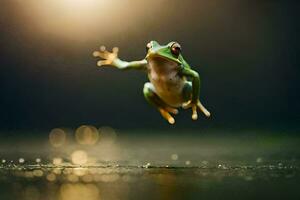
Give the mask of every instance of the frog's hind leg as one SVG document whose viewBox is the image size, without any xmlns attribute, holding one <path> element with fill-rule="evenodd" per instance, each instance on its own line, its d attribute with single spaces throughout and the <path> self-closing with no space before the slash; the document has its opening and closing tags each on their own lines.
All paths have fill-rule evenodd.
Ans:
<svg viewBox="0 0 300 200">
<path fill-rule="evenodd" d="M 149 82 L 148 82 L 146 83 L 145 83 L 143 91 L 145 98 L 149 103 L 157 108 L 161 114 L 170 124 L 174 124 L 175 123 L 175 119 L 172 117 L 170 113 L 175 114 L 179 113 L 177 112 L 179 111 L 175 108 L 169 106 L 161 100 L 157 94 L 155 93 L 155 89 L 153 85 Z"/>
<path fill-rule="evenodd" d="M 183 95 L 185 103 L 181 106 L 185 109 L 189 108 L 190 106 L 189 102 L 190 104 L 192 97 L 192 83 L 188 81 L 185 84 L 183 91 Z M 205 117 L 210 117 L 210 113 L 202 104 L 198 98 L 197 107 L 207 116 Z M 198 117 L 196 109 L 198 108 L 194 107 L 192 110 L 193 114 L 192 113 L 192 117 L 194 120 L 198 118 Z"/>
</svg>

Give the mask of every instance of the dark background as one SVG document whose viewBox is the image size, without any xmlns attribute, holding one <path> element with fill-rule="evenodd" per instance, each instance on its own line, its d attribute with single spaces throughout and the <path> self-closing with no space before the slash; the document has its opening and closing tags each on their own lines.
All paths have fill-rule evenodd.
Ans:
<svg viewBox="0 0 300 200">
<path fill-rule="evenodd" d="M 299 129 L 300 116 L 299 93 L 299 3 L 295 1 L 273 1 L 209 0 L 205 1 L 155 0 L 149 1 L 131 0 L 123 1 L 119 0 L 95 2 L 88 0 L 89 5 L 74 5 L 83 1 L 78 0 L 71 3 L 67 0 L 63 4 L 55 0 L 34 1 L 2 0 L 0 8 L 0 89 L 1 93 L 0 104 L 0 130 L 45 130 L 57 127 L 77 127 L 82 124 L 91 124 L 97 126 L 108 125 L 115 128 L 144 129 L 208 128 L 212 129 L 219 128 L 268 129 L 293 131 Z M 146 103 L 142 94 L 143 85 L 147 80 L 146 75 L 138 71 L 121 71 L 111 68 L 98 68 L 92 54 L 101 44 L 106 45 L 109 49 L 117 45 L 120 49 L 120 57 L 125 60 L 137 60 L 145 57 L 145 44 L 151 40 L 156 40 L 162 44 L 175 40 L 182 44 L 184 57 L 201 76 L 201 102 L 212 112 L 212 118 L 206 119 L 202 116 L 195 122 L 191 120 L 191 111 L 182 111 L 176 118 L 176 125 L 170 127 L 157 111 Z"/>
</svg>

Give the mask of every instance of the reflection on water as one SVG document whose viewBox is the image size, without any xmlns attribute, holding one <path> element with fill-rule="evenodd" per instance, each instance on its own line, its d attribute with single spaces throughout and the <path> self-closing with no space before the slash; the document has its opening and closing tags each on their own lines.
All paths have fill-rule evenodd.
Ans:
<svg viewBox="0 0 300 200">
<path fill-rule="evenodd" d="M 196 199 L 203 195 L 211 199 L 219 199 L 222 195 L 222 199 L 231 199 L 235 197 L 239 199 L 263 199 L 267 197 L 272 197 L 277 199 L 278 195 L 283 195 L 288 199 L 299 197 L 299 193 L 297 189 L 299 183 L 299 169 L 297 166 L 285 164 L 273 165 L 249 166 L 224 166 L 220 165 L 213 167 L 170 167 L 154 166 L 150 167 L 142 166 L 90 166 L 80 167 L 77 165 L 66 165 L 54 166 L 53 164 L 33 165 L 8 164 L 0 166 L 0 172 L 1 176 L 0 183 L 0 195 L 1 199 L 19 199 L 40 200 L 48 199 L 71 200 L 130 199 Z M 9 195 L 2 192 L 6 191 L 10 191 Z M 236 194 L 229 192 L 233 190 Z"/>
<path fill-rule="evenodd" d="M 62 184 L 59 191 L 59 196 L 61 200 L 70 200 L 68 199 L 77 200 L 87 199 L 90 200 L 95 200 L 99 199 L 100 195 L 99 196 L 99 191 L 97 186 L 93 184 L 87 184 L 77 183 L 73 184 L 69 183 L 64 183 L 66 184 Z"/>
<path fill-rule="evenodd" d="M 117 134 L 115 130 L 109 127 L 96 128 L 92 126 L 84 125 L 73 131 L 65 129 L 54 129 L 48 133 L 49 137 L 36 139 L 35 137 L 20 138 L 21 134 L 9 141 L 4 138 L 0 141 L 0 199 L 7 200 L 108 200 L 173 199 L 278 199 L 299 199 L 300 193 L 298 189 L 300 182 L 299 172 L 300 144 L 298 137 L 290 137 L 263 135 L 227 135 L 199 134 L 195 135 L 168 133 L 153 136 L 148 133 L 143 136 L 135 135 Z"/>
</svg>

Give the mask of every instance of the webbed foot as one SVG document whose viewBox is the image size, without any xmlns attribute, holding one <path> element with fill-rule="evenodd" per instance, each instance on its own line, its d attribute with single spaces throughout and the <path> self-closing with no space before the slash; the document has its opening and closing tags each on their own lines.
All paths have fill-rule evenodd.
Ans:
<svg viewBox="0 0 300 200">
<path fill-rule="evenodd" d="M 164 119 L 165 118 L 170 124 L 174 124 L 175 122 L 175 120 L 168 111 L 162 108 L 160 108 L 158 109 Z"/>
<path fill-rule="evenodd" d="M 198 103 L 192 103 L 191 99 L 190 101 L 187 101 L 189 102 L 183 104 L 182 107 L 183 108 L 185 109 L 192 108 L 192 118 L 193 120 L 197 120 L 198 119 L 197 108 L 198 108 L 203 112 L 206 117 L 210 117 L 211 114 L 210 113 L 201 103 L 199 99 L 197 102 Z"/>
<path fill-rule="evenodd" d="M 99 66 L 109 65 L 113 65 L 114 60 L 118 58 L 118 53 L 119 49 L 116 47 L 115 46 L 112 50 L 112 52 L 107 51 L 105 47 L 106 46 L 101 46 L 99 51 L 94 51 L 93 54 L 94 57 L 98 57 L 104 60 L 99 60 L 97 63 L 98 66 L 101 67 Z"/>
</svg>

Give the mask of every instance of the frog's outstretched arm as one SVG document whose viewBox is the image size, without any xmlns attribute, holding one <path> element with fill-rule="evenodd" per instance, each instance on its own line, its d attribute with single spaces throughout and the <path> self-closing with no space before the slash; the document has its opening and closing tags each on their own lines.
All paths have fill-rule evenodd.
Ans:
<svg viewBox="0 0 300 200">
<path fill-rule="evenodd" d="M 192 119 L 196 120 L 198 118 L 197 111 L 197 107 L 208 117 L 210 116 L 210 112 L 202 105 L 199 99 L 200 87 L 200 78 L 199 74 L 195 71 L 189 68 L 184 67 L 184 68 L 181 69 L 180 74 L 184 76 L 189 77 L 192 79 L 192 97 L 190 101 L 183 105 L 183 108 L 188 108 L 192 107 Z"/>
<path fill-rule="evenodd" d="M 111 65 L 118 68 L 119 69 L 125 70 L 130 69 L 146 69 L 147 65 L 147 61 L 144 59 L 139 61 L 135 61 L 129 62 L 123 61 L 118 58 L 118 48 L 116 47 L 115 46 L 112 50 L 112 52 L 107 51 L 103 45 L 101 48 L 100 46 L 100 51 L 94 51 L 93 54 L 95 57 L 99 57 L 103 59 L 104 60 L 99 60 L 97 63 L 98 66 Z"/>
</svg>

